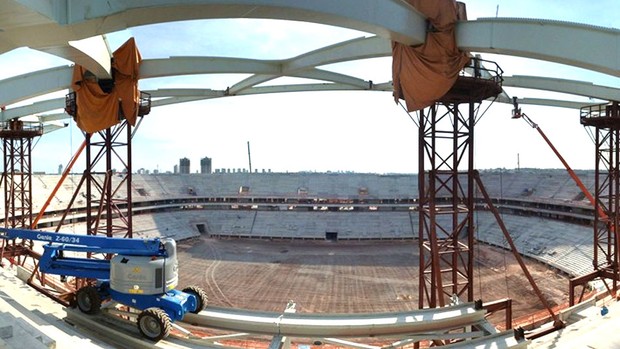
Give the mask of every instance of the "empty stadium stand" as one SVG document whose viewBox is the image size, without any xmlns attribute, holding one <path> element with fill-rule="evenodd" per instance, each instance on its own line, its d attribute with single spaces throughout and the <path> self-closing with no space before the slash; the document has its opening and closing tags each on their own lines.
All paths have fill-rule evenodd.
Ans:
<svg viewBox="0 0 620 349">
<path fill-rule="evenodd" d="M 153 175 L 133 174 L 132 194 L 134 201 L 134 233 L 136 237 L 151 236 L 170 236 L 180 240 L 203 234 L 219 238 L 344 240 L 412 240 L 418 237 L 417 188 L 417 175 L 393 174 L 319 173 L 216 173 L 212 174 L 159 174 Z M 502 211 L 502 217 L 520 253 L 572 276 L 579 275 L 591 270 L 593 235 L 591 225 L 592 208 L 564 170 L 482 170 L 481 177 L 496 206 Z M 79 187 L 80 175 L 71 175 L 52 200 L 40 228 L 52 227 L 66 208 L 72 197 L 76 195 L 71 222 L 83 222 L 84 218 L 85 192 Z M 478 210 L 476 216 L 476 234 L 478 241 L 503 248 L 507 247 L 505 239 L 494 218 L 485 208 L 485 204 L 476 196 Z M 59 179 L 59 175 L 33 175 L 34 210 L 42 206 Z M 587 186 L 592 186 L 594 180 L 592 171 L 577 171 Z M 118 192 L 119 197 L 126 196 L 124 192 Z"/>
</svg>

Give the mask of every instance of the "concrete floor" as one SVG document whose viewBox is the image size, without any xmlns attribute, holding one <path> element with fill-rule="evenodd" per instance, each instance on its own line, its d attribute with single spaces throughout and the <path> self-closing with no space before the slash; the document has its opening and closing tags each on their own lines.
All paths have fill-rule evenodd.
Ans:
<svg viewBox="0 0 620 349">
<path fill-rule="evenodd" d="M 178 252 L 181 287 L 195 283 L 207 291 L 210 304 L 220 307 L 231 307 L 269 311 L 282 311 L 289 300 L 295 301 L 299 312 L 329 313 L 406 311 L 418 309 L 418 268 L 419 260 L 417 243 L 413 241 L 347 241 L 331 242 L 327 241 L 216 239 L 203 237 L 178 243 Z M 543 309 L 511 253 L 494 247 L 480 244 L 475 246 L 478 262 L 475 268 L 474 298 L 489 301 L 505 298 L 513 298 L 513 314 L 515 318 Z M 534 262 L 527 265 L 552 306 L 567 301 L 567 279 L 542 265 Z"/>
</svg>

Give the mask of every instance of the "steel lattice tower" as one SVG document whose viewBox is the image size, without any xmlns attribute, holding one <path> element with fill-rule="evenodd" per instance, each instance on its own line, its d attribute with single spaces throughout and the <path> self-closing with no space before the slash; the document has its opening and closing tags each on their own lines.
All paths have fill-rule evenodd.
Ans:
<svg viewBox="0 0 620 349">
<path fill-rule="evenodd" d="M 0 127 L 0 138 L 2 138 L 4 158 L 4 171 L 2 175 L 2 184 L 4 188 L 4 228 L 30 228 L 33 220 L 32 203 L 32 169 L 31 162 L 32 140 L 37 137 L 42 135 L 43 129 L 41 123 L 26 123 L 16 119 L 3 123 Z M 31 254 L 32 243 L 28 241 L 1 241 L 0 246 L 0 257 L 5 258 L 15 258 L 15 262 L 21 265 L 24 261 L 23 257 Z"/>
<path fill-rule="evenodd" d="M 132 127 L 121 113 L 119 116 L 120 122 L 109 128 L 90 134 L 85 132 L 86 152 L 86 168 L 69 204 L 57 228 L 59 230 L 80 192 L 81 186 L 85 184 L 87 234 L 132 238 L 132 198 L 131 194 L 132 172 Z M 151 99 L 148 93 L 141 92 L 140 102 L 138 106 L 138 116 L 144 116 L 150 112 L 151 104 Z M 77 107 L 75 101 L 75 93 L 70 93 L 66 99 L 66 110 L 71 115 L 76 115 Z"/>
<path fill-rule="evenodd" d="M 619 232 L 620 202 L 620 103 L 616 101 L 607 104 L 596 105 L 582 108 L 580 117 L 581 125 L 594 127 L 595 157 L 595 200 L 593 234 L 593 272 L 570 280 L 570 302 L 572 306 L 575 302 L 574 290 L 576 286 L 584 286 L 578 302 L 582 300 L 587 283 L 597 278 L 611 281 L 611 285 L 605 282 L 605 286 L 615 297 L 618 292 L 618 282 L 620 281 L 619 258 L 620 245 Z"/>
<path fill-rule="evenodd" d="M 473 222 L 474 202 L 474 127 L 476 115 L 481 101 L 498 95 L 501 91 L 501 69 L 494 64 L 494 70 L 482 70 L 479 59 L 475 58 L 465 70 L 470 75 L 462 74 L 449 92 L 434 104 L 419 113 L 419 239 L 420 257 L 419 280 L 419 308 L 444 306 L 449 298 L 455 295 L 466 301 L 473 301 L 473 260 L 474 226 Z M 464 112 L 460 108 L 461 103 L 468 105 Z"/>
<path fill-rule="evenodd" d="M 30 228 L 33 216 L 32 209 L 32 188 L 31 177 L 32 173 L 31 160 L 32 141 L 34 138 L 42 135 L 42 127 L 39 123 L 33 124 L 25 124 L 21 121 L 17 120 L 11 120 L 3 125 L 0 131 L 0 139 L 2 137 L 4 157 L 4 165 L 3 182 L 5 199 L 5 218 L 4 216 L 5 227 L 13 228 L 17 227 L 22 228 Z"/>
</svg>

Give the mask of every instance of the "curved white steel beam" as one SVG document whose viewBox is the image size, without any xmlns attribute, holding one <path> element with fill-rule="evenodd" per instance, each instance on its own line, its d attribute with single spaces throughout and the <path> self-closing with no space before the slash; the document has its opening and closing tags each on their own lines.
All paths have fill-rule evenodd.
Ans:
<svg viewBox="0 0 620 349">
<path fill-rule="evenodd" d="M 376 36 L 367 38 L 359 38 L 350 40 L 332 45 L 319 49 L 288 59 L 281 61 L 281 71 L 279 75 L 267 75 L 262 72 L 243 80 L 231 87 L 231 93 L 237 93 L 246 88 L 286 75 L 299 76 L 294 73 L 319 66 L 330 64 L 362 59 L 371 58 L 382 57 L 391 55 L 391 44 L 389 40 Z M 338 79 L 333 80 L 328 78 L 322 80 L 338 82 L 345 82 Z M 355 85 L 361 84 L 361 80 L 353 83 Z M 309 78 L 317 79 L 314 76 Z"/>
<path fill-rule="evenodd" d="M 594 84 L 589 82 L 565 79 L 551 78 L 531 76 L 504 76 L 503 87 L 516 87 L 543 90 L 595 98 L 610 101 L 616 101 L 620 100 L 620 89 L 604 86 Z"/>
<path fill-rule="evenodd" d="M 165 98 L 157 100 L 152 101 L 152 107 L 156 107 L 175 104 L 197 101 L 214 98 L 218 98 L 216 97 L 168 97 L 170 98 Z"/>
<path fill-rule="evenodd" d="M 359 91 L 363 90 L 382 91 L 392 91 L 392 83 L 373 84 L 371 89 L 369 85 L 362 88 L 356 88 L 350 85 L 346 85 L 334 83 L 319 84 L 303 84 L 263 86 L 248 88 L 236 94 L 236 96 L 277 93 L 294 92 L 329 91 Z M 195 89 L 159 89 L 161 90 L 145 91 L 155 96 L 163 98 L 152 100 L 152 106 L 154 107 L 172 104 L 203 100 L 215 98 L 234 96 L 226 91 Z"/>
<path fill-rule="evenodd" d="M 357 87 L 368 84 L 365 80 L 332 73 L 331 77 L 318 77 L 318 70 L 302 74 L 296 72 L 308 72 L 311 68 L 332 63 L 377 57 L 390 56 L 390 41 L 380 37 L 369 37 L 350 40 L 323 48 L 285 60 L 262 60 L 235 58 L 209 57 L 174 57 L 166 59 L 144 60 L 141 69 L 141 78 L 145 78 L 191 74 L 228 73 L 236 73 L 257 74 L 239 82 L 231 87 L 229 93 L 235 94 L 242 90 L 281 76 L 289 75 L 329 81 L 340 83 L 349 83 Z M 38 81 L 33 81 L 26 75 L 0 81 L 0 90 L 10 92 L 0 95 L 0 105 L 8 105 L 26 98 L 69 87 L 71 67 L 59 67 L 40 72 L 48 75 Z M 590 97 L 613 100 L 613 91 L 606 91 L 597 87 Z M 21 86 L 14 85 L 13 81 L 24 81 Z"/>
<path fill-rule="evenodd" d="M 240 96 L 258 94 L 292 92 L 325 91 L 358 91 L 362 90 L 383 91 L 392 91 L 392 84 L 388 82 L 379 84 L 356 86 L 349 84 L 330 83 L 320 84 L 306 84 L 263 86 L 247 88 L 235 94 Z M 189 89 L 160 89 L 143 91 L 150 93 L 153 98 L 152 107 L 231 96 L 234 95 L 227 90 L 195 89 Z M 0 113 L 0 121 L 36 114 L 46 113 L 50 111 L 64 108 L 64 97 L 35 103 L 25 106 L 8 109 Z M 587 103 L 553 99 L 518 98 L 519 104 L 523 104 L 560 107 L 565 108 L 576 109 L 595 104 L 599 104 L 604 102 Z M 57 120 L 69 118 L 68 114 L 51 114 L 49 120 Z M 512 99 L 501 95 L 495 101 L 500 103 L 513 104 Z M 605 93 L 620 93 L 620 90 L 602 86 L 598 86 Z M 531 84 L 524 84 L 511 83 L 510 85 L 515 87 L 534 88 Z M 573 93 L 570 89 L 564 90 L 555 87 L 556 92 Z M 604 93 L 593 96 L 595 98 L 604 99 Z M 581 86 L 582 82 L 572 81 L 576 86 Z M 48 120 L 48 115 L 43 115 L 44 120 Z M 590 85 L 583 82 L 583 86 Z"/>
<path fill-rule="evenodd" d="M 293 92 L 325 91 L 350 91 L 363 90 L 386 91 L 392 91 L 392 87 L 391 84 L 381 84 L 373 85 L 372 89 L 366 86 L 368 88 L 355 88 L 350 85 L 346 85 L 331 83 L 324 84 L 301 84 L 287 85 L 265 86 L 253 87 L 253 88 L 244 90 L 236 95 L 248 95 L 272 93 Z"/>
<path fill-rule="evenodd" d="M 322 48 L 288 59 L 283 65 L 283 70 L 290 72 L 318 66 L 355 60 L 370 58 L 391 56 L 391 42 L 385 38 L 374 36 L 354 39 L 332 45 Z"/>
<path fill-rule="evenodd" d="M 392 91 L 392 87 L 391 83 L 372 84 L 372 86 L 366 85 L 357 88 L 353 86 L 335 83 L 326 83 L 324 84 L 305 84 L 285 85 L 253 87 L 240 92 L 236 95 L 246 95 L 291 92 L 328 91 L 351 91 L 362 90 L 385 91 Z M 226 90 L 198 89 L 159 89 L 157 90 L 149 90 L 143 91 L 151 94 L 153 107 L 210 99 L 231 96 Z M 42 114 L 50 111 L 64 108 L 65 104 L 65 98 L 56 98 L 19 107 L 8 109 L 0 113 L 0 121 L 3 121 L 35 114 Z M 61 120 L 71 117 L 65 113 L 55 113 L 57 114 L 40 115 L 41 121 Z"/>
<path fill-rule="evenodd" d="M 321 70 L 302 72 L 318 65 L 382 56 L 386 54 L 382 51 L 387 41 L 376 37 L 351 40 L 287 60 L 263 60 L 236 58 L 212 57 L 173 57 L 165 59 L 157 59 L 143 60 L 140 69 L 140 79 L 197 74 L 226 73 L 257 74 L 235 84 L 228 93 L 235 94 L 244 89 L 286 75 L 350 84 L 358 87 L 362 87 L 369 84 L 367 81 L 341 74 Z M 11 92 L 0 95 L 0 105 L 7 105 L 47 93 L 69 88 L 71 81 L 72 67 L 64 66 L 27 74 L 0 81 L 0 90 Z M 282 68 L 285 63 L 293 67 L 289 69 Z M 308 60 L 311 55 L 312 59 Z"/>
<path fill-rule="evenodd" d="M 475 309 L 471 302 L 458 305 L 434 309 L 425 309 L 402 313 L 356 314 L 320 314 L 282 313 L 264 312 L 235 309 L 210 307 L 198 314 L 186 314 L 185 322 L 207 327 L 243 332 L 266 334 L 280 334 L 284 336 L 299 337 L 333 337 L 362 337 L 388 335 L 425 333 L 437 331 L 446 331 L 475 324 L 484 319 L 485 311 Z"/>
<path fill-rule="evenodd" d="M 552 99 L 526 98 L 518 98 L 517 101 L 520 105 L 532 105 L 547 106 L 564 108 L 573 109 L 580 109 L 583 107 L 600 104 L 605 102 L 595 103 L 577 102 L 571 101 Z M 500 103 L 513 104 L 513 99 L 502 96 L 499 96 L 496 101 Z"/>
<path fill-rule="evenodd" d="M 89 31 L 77 26 L 71 27 L 64 26 L 66 21 L 58 21 L 51 13 L 62 2 L 45 1 L 33 1 L 3 0 L 0 7 L 0 52 L 5 52 L 18 47 L 28 47 L 61 57 L 86 67 L 99 77 L 106 78 L 111 78 L 111 64 L 110 60 L 111 54 L 107 43 L 100 34 L 94 30 Z"/>
<path fill-rule="evenodd" d="M 181 88 L 179 89 L 162 89 L 143 91 L 151 94 L 152 99 L 153 98 L 184 97 L 199 97 L 212 98 L 223 97 L 226 95 L 225 91 L 220 90 L 206 89 Z"/>
<path fill-rule="evenodd" d="M 8 109 L 0 112 L 0 122 L 2 122 L 15 118 L 31 115 L 49 112 L 54 110 L 61 109 L 65 107 L 65 98 L 58 98 L 39 102 L 33 103 L 29 105 Z"/>
<path fill-rule="evenodd" d="M 164 0 L 145 2 L 118 0 L 101 1 L 93 0 L 53 1 L 37 1 L 3 0 L 0 10 L 2 21 L 0 36 L 0 52 L 6 52 L 15 48 L 25 46 L 60 56 L 82 65 L 101 77 L 109 77 L 109 67 L 94 53 L 101 50 L 84 50 L 75 46 L 71 42 L 136 26 L 181 20 L 223 18 L 260 18 L 304 21 L 339 26 L 376 34 L 389 39 L 412 45 L 423 44 L 426 34 L 425 18 L 406 2 L 398 0 L 340 0 L 336 2 L 329 0 L 239 0 L 235 1 L 209 0 Z"/>
<path fill-rule="evenodd" d="M 164 0 L 149 3 L 118 0 L 104 2 L 88 0 L 78 0 L 70 2 L 39 2 L 31 8 L 25 5 L 31 3 L 17 0 L 4 0 L 0 15 L 9 18 L 17 17 L 14 22 L 3 20 L 0 35 L 0 52 L 20 46 L 28 46 L 36 49 L 62 51 L 69 41 L 139 25 L 185 19 L 208 18 L 271 18 L 301 20 L 353 28 L 377 34 L 384 38 L 382 52 L 389 55 L 389 42 L 387 38 L 411 44 L 422 43 L 425 35 L 424 20 L 417 12 L 404 2 L 396 0 L 375 1 L 371 0 L 341 0 L 336 7 L 332 1 L 250 0 L 227 1 L 205 0 L 168 1 Z M 457 26 L 457 41 L 460 48 L 471 51 L 505 54 L 546 60 L 593 70 L 620 77 L 620 31 L 573 23 L 542 20 L 508 19 L 495 18 L 461 22 Z M 309 66 L 301 58 L 288 64 L 287 70 L 294 70 L 296 65 Z"/>
<path fill-rule="evenodd" d="M 105 2 L 89 0 L 76 0 L 69 2 L 58 2 L 56 10 L 63 11 L 60 15 L 66 14 L 67 25 L 80 25 L 84 23 L 92 23 L 102 30 L 109 32 L 139 25 L 193 19 L 226 18 L 259 18 L 292 20 L 333 25 L 372 33 L 411 45 L 424 43 L 426 34 L 426 22 L 424 17 L 410 5 L 404 1 L 396 0 L 340 0 L 336 2 L 332 0 L 238 0 L 234 1 L 212 0 L 180 0 L 136 1 L 110 0 Z"/>
<path fill-rule="evenodd" d="M 67 114 L 63 112 L 64 113 L 59 113 L 40 115 L 38 117 L 40 122 L 43 123 L 58 121 L 62 121 L 66 120 L 71 117 Z"/>
<path fill-rule="evenodd" d="M 51 123 L 49 124 L 44 124 L 43 127 L 43 133 L 45 134 L 50 133 L 56 131 L 60 129 L 66 128 L 68 125 L 68 123 Z"/>
<path fill-rule="evenodd" d="M 40 49 L 43 51 L 68 59 L 73 62 L 89 69 L 93 74 L 100 78 L 112 79 L 111 64 L 112 52 L 106 39 L 101 35 L 97 35 L 86 39 L 71 41 L 68 42 L 68 46 L 64 46 L 60 48 Z"/>
<path fill-rule="evenodd" d="M 464 50 L 474 52 L 483 52 L 516 56 L 544 60 L 583 68 L 611 75 L 620 77 L 620 30 L 559 21 L 531 19 L 496 18 L 488 19 L 484 18 L 473 21 L 466 21 L 457 23 L 457 45 Z"/>
<path fill-rule="evenodd" d="M 0 105 L 8 105 L 22 101 L 27 99 L 68 88 L 70 87 L 71 83 L 73 68 L 68 66 L 58 67 L 37 71 L 22 75 L 16 76 L 6 79 L 0 81 Z"/>
<path fill-rule="evenodd" d="M 200 74 L 224 73 L 247 74 L 255 74 L 253 73 L 278 75 L 282 71 L 278 61 L 236 58 L 216 57 L 169 57 L 171 58 L 153 59 L 146 59 L 142 61 L 140 68 L 140 79 L 174 76 Z"/>
</svg>

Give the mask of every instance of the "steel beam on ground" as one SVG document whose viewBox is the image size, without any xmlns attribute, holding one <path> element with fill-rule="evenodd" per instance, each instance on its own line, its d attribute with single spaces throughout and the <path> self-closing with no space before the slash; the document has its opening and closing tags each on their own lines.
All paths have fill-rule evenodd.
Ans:
<svg viewBox="0 0 620 349">
<path fill-rule="evenodd" d="M 410 312 L 394 313 L 362 314 L 313 314 L 265 312 L 226 308 L 210 307 L 198 314 L 187 313 L 183 322 L 218 329 L 263 334 L 278 334 L 291 337 L 355 337 L 386 336 L 404 334 L 428 333 L 466 327 L 484 320 L 485 310 L 477 309 L 474 303 L 463 303 L 458 305 L 447 306 L 442 308 L 415 310 Z"/>
</svg>

